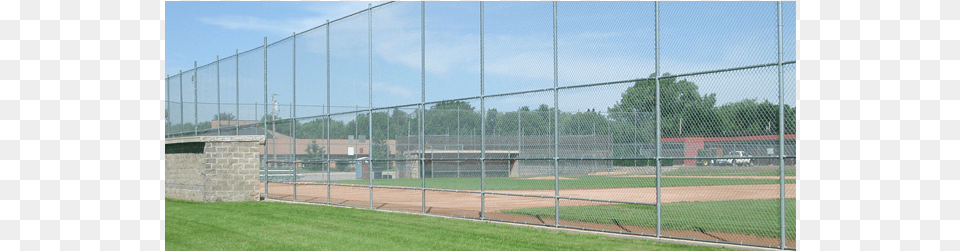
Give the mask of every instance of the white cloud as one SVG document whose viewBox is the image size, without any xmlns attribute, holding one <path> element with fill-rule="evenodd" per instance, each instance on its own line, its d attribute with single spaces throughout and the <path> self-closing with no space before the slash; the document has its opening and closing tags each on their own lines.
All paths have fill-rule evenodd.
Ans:
<svg viewBox="0 0 960 251">
<path fill-rule="evenodd" d="M 325 16 L 331 16 L 330 21 L 346 15 L 352 14 L 367 8 L 370 4 L 377 5 L 383 2 L 359 1 L 351 1 L 349 2 L 316 2 L 305 7 L 306 10 L 312 11 Z"/>
<path fill-rule="evenodd" d="M 414 91 L 410 90 L 410 89 L 399 86 L 391 85 L 383 83 L 377 82 L 373 82 L 374 92 L 385 92 L 390 95 L 394 96 L 398 96 L 402 98 L 408 98 L 413 97 Z"/>
<path fill-rule="evenodd" d="M 259 17 L 232 15 L 208 17 L 200 18 L 199 21 L 206 24 L 215 25 L 226 29 L 235 30 L 245 30 L 262 31 L 286 35 L 295 32 L 301 32 L 326 23 L 326 20 L 334 20 L 343 16 L 357 12 L 367 8 L 368 4 L 374 2 L 318 2 L 314 4 L 307 5 L 304 9 L 314 12 L 316 14 L 307 17 L 278 19 L 265 19 Z"/>
<path fill-rule="evenodd" d="M 560 37 L 559 52 L 560 85 L 564 86 L 624 80 L 646 77 L 654 71 L 652 33 L 585 31 L 575 34 L 566 34 Z M 529 83 L 534 81 L 552 86 L 553 72 L 553 42 L 551 36 L 532 36 L 524 34 L 512 34 L 492 35 L 488 33 L 485 50 L 485 72 L 489 81 L 503 80 L 513 84 Z M 399 3 L 374 10 L 374 56 L 378 60 L 407 68 L 418 76 L 421 65 L 421 44 L 419 4 L 404 7 Z M 427 26 L 426 43 L 426 71 L 430 74 L 449 76 L 479 73 L 479 34 L 458 30 L 456 24 Z M 770 57 L 767 51 L 759 51 L 754 48 L 768 43 L 764 37 L 753 36 L 739 39 L 717 46 L 715 41 L 702 41 L 702 50 L 711 49 L 720 51 L 709 55 L 695 51 L 660 52 L 663 60 L 661 71 L 676 73 L 719 69 L 761 63 L 758 59 Z M 309 17 L 273 20 L 246 16 L 226 16 L 203 18 L 201 22 L 222 27 L 226 29 L 263 31 L 281 34 L 300 32 L 367 7 L 365 2 L 314 3 L 304 8 L 317 14 Z M 775 89 L 765 88 L 761 91 L 751 87 L 771 83 L 771 72 L 754 70 L 727 74 L 713 74 L 689 79 L 700 85 L 701 94 L 718 93 L 718 105 L 746 98 L 775 99 Z M 330 41 L 340 43 L 330 49 L 340 56 L 357 57 L 366 62 L 366 16 L 335 23 L 330 34 L 340 36 Z M 601 87 L 571 90 L 562 96 L 566 101 L 560 106 L 564 110 L 581 110 L 591 108 L 604 111 L 618 101 L 623 87 Z M 388 94 L 401 101 L 419 96 L 419 89 L 413 90 L 392 82 L 375 82 L 374 89 L 380 95 Z M 536 89 L 543 87 L 505 86 L 498 89 L 488 85 L 487 94 L 520 89 Z M 506 98 L 500 102 L 506 106 L 529 104 L 529 100 Z M 305 50 L 325 53 L 325 46 L 307 46 Z M 363 41 L 357 44 L 344 44 L 343 41 Z M 304 43 L 322 45 L 322 41 Z M 344 49 L 361 51 L 344 53 Z"/>
</svg>

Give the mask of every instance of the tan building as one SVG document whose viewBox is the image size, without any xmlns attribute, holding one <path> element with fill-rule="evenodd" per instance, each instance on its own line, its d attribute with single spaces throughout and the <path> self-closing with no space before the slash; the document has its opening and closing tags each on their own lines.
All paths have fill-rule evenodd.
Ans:
<svg viewBox="0 0 960 251">
<path fill-rule="evenodd" d="M 274 159 L 285 161 L 292 161 L 295 154 L 298 160 L 304 160 L 308 155 L 307 149 L 310 145 L 315 144 L 323 149 L 324 153 L 330 155 L 330 159 L 349 160 L 357 159 L 363 157 L 369 157 L 370 153 L 370 143 L 369 139 L 330 139 L 328 144 L 327 139 L 294 139 L 290 136 L 269 129 L 265 130 L 259 125 L 260 121 L 221 121 L 215 120 L 211 121 L 211 128 L 223 127 L 220 133 L 227 135 L 235 134 L 246 135 L 262 135 L 266 134 L 265 146 L 261 148 L 261 152 L 267 160 Z M 383 142 L 388 148 L 389 154 L 393 156 L 397 154 L 396 145 L 396 140 L 390 139 Z M 233 126 L 238 125 L 251 125 L 238 128 Z M 209 132 L 205 135 L 216 135 L 216 132 Z"/>
<path fill-rule="evenodd" d="M 329 139 L 329 149 L 327 149 L 327 139 L 297 139 L 295 140 L 291 137 L 271 130 L 267 130 L 267 137 L 263 154 L 268 154 L 289 155 L 295 150 L 297 155 L 308 155 L 307 150 L 308 146 L 314 143 L 325 150 L 325 152 L 331 155 L 331 159 L 338 159 L 334 156 L 357 156 L 356 158 L 369 155 L 370 144 L 369 140 L 345 139 Z M 384 142 L 389 148 L 389 154 L 396 154 L 396 140 L 384 140 Z"/>
</svg>

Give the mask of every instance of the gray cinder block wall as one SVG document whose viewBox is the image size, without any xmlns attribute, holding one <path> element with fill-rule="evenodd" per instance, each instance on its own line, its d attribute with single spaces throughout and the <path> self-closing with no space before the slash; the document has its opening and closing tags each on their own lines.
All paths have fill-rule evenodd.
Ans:
<svg viewBox="0 0 960 251">
<path fill-rule="evenodd" d="M 165 197 L 175 199 L 205 202 L 234 201 L 258 201 L 260 196 L 259 183 L 259 175 L 260 165 L 259 156 L 264 139 L 264 135 L 244 135 L 240 136 L 205 136 L 166 139 L 165 170 Z M 171 153 L 171 149 L 176 152 L 178 148 L 182 150 L 187 145 L 194 147 L 185 153 Z M 196 147 L 202 142 L 202 152 Z"/>
</svg>

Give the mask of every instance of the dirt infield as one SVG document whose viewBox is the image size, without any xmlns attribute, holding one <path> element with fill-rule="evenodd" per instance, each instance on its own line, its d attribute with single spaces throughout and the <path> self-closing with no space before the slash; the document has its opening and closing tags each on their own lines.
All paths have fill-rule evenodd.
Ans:
<svg viewBox="0 0 960 251">
<path fill-rule="evenodd" d="M 420 213 L 423 209 L 432 214 L 478 218 L 481 210 L 480 193 L 464 193 L 383 188 L 374 188 L 372 192 L 373 202 L 370 201 L 371 189 L 364 187 L 331 186 L 329 202 L 360 207 L 372 207 L 380 209 Z M 712 201 L 774 199 L 779 198 L 779 184 L 765 184 L 760 185 L 696 186 L 666 187 L 661 188 L 661 202 L 666 203 L 686 201 Z M 558 202 L 551 198 L 544 198 L 496 195 L 487 194 L 485 198 L 484 209 L 487 213 L 486 218 L 531 223 L 554 224 L 554 218 L 501 213 L 501 210 L 510 209 L 544 207 L 553 207 Z M 655 204 L 656 200 L 656 188 L 603 188 L 599 189 L 560 189 L 560 196 L 587 199 L 638 202 Z M 710 240 L 719 240 L 775 246 L 779 244 L 779 238 L 761 237 L 739 233 L 730 233 L 671 230 L 663 230 L 663 235 Z M 608 224 L 561 220 L 562 225 L 584 228 L 638 233 L 655 234 L 655 229 L 612 222 Z M 327 202 L 327 185 L 297 184 L 297 201 Z M 293 186 L 290 184 L 270 182 L 269 187 L 269 198 L 293 200 Z M 555 190 L 496 190 L 492 192 L 532 195 L 555 196 Z M 560 206 L 602 205 L 611 203 L 580 200 L 560 199 Z M 787 198 L 796 198 L 796 184 L 785 184 Z M 788 240 L 788 246 L 795 246 L 795 240 Z M 261 193 L 265 186 L 261 183 Z M 425 201 L 425 209 L 421 206 Z"/>
<path fill-rule="evenodd" d="M 661 187 L 661 203 L 689 201 L 713 201 L 774 199 L 779 198 L 779 185 L 775 184 L 758 185 L 698 186 Z M 647 187 L 641 188 L 560 189 L 560 196 L 587 199 L 652 203 L 656 203 L 656 188 Z M 433 191 L 427 191 L 427 203 L 436 207 L 455 208 L 473 211 L 479 211 L 480 194 Z M 530 197 L 510 196 L 492 196 L 488 195 L 486 199 L 486 210 L 496 210 L 555 206 L 553 199 L 539 200 Z M 422 193 L 418 190 L 412 190 L 381 188 L 373 188 L 373 202 L 382 201 L 420 208 Z M 368 202 L 370 197 L 370 189 L 365 187 L 331 186 L 331 197 Z M 297 199 L 320 198 L 327 198 L 327 185 L 297 184 Z M 293 196 L 293 185 L 284 183 L 269 183 L 270 198 Z M 555 196 L 555 190 L 497 190 L 493 192 L 547 196 Z M 796 198 L 796 184 L 785 184 L 787 198 Z M 597 204 L 587 201 L 580 201 L 586 205 Z M 261 193 L 264 186 L 261 182 Z"/>
</svg>

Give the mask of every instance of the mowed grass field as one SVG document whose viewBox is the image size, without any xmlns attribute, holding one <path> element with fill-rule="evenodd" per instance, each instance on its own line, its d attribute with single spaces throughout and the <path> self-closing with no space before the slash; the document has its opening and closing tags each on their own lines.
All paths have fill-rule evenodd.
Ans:
<svg viewBox="0 0 960 251">
<path fill-rule="evenodd" d="M 707 232 L 721 232 L 750 234 L 766 237 L 780 237 L 779 199 L 768 199 L 766 200 L 746 200 L 664 203 L 661 208 L 662 212 L 662 225 L 663 229 L 682 230 L 697 230 L 702 229 Z M 621 224 L 656 228 L 656 210 L 655 206 L 621 204 L 613 205 L 575 206 L 560 207 L 560 219 L 565 220 L 609 224 L 613 224 L 613 218 Z M 796 207 L 796 200 L 791 198 L 784 201 L 788 210 L 786 222 L 787 239 L 795 239 L 796 227 L 795 211 Z M 533 208 L 502 210 L 506 213 L 526 215 L 538 215 L 545 218 L 554 218 L 555 207 Z"/>
<path fill-rule="evenodd" d="M 740 167 L 724 166 L 717 166 L 701 167 L 680 167 L 674 170 L 662 172 L 664 176 L 768 176 L 776 178 L 779 178 L 779 167 L 773 166 Z M 796 176 L 796 166 L 788 166 L 784 168 L 785 176 Z"/>
<path fill-rule="evenodd" d="M 571 180 L 560 180 L 560 189 L 607 188 L 648 187 L 656 187 L 656 177 L 616 177 L 594 176 L 580 176 L 578 177 L 564 177 Z M 687 186 L 749 185 L 760 184 L 779 184 L 779 179 L 749 179 L 727 178 L 697 178 L 661 177 L 661 187 Z M 486 179 L 485 189 L 490 190 L 549 190 L 554 189 L 554 180 L 535 180 L 523 178 L 495 177 Z M 426 180 L 426 187 L 431 188 L 465 190 L 480 190 L 480 178 L 432 178 Z M 421 187 L 421 179 L 379 179 L 373 181 L 373 185 L 392 186 Z M 334 183 L 357 184 L 368 185 L 370 180 L 349 180 L 345 181 L 337 181 Z M 796 180 L 784 180 L 788 184 L 796 183 Z"/>
<path fill-rule="evenodd" d="M 167 250 L 403 250 L 723 250 L 719 248 L 690 246 L 634 239 L 615 238 L 591 234 L 575 234 L 543 229 L 416 215 L 314 205 L 293 204 L 274 202 L 236 202 L 202 203 L 166 199 L 165 204 L 165 241 Z"/>
</svg>

